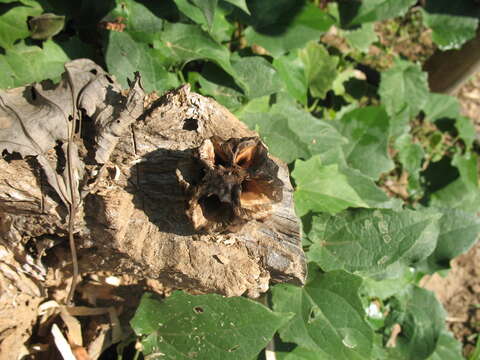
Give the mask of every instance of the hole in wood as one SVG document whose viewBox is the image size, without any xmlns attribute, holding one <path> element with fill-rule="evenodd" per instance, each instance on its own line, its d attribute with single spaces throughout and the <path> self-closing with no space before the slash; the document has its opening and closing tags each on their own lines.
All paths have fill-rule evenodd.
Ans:
<svg viewBox="0 0 480 360">
<path fill-rule="evenodd" d="M 226 222 L 231 221 L 233 215 L 233 211 L 231 205 L 227 203 L 221 201 L 217 195 L 210 195 L 199 198 L 199 203 L 201 207 L 203 215 L 207 220 L 215 222 Z"/>
<path fill-rule="evenodd" d="M 193 118 L 189 118 L 185 120 L 184 119 L 183 130 L 194 131 L 198 129 L 198 120 Z"/>
</svg>

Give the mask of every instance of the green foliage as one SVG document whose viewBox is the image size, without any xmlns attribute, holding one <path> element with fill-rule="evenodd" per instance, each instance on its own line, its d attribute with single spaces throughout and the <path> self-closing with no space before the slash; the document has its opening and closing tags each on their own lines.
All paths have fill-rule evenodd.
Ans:
<svg viewBox="0 0 480 360">
<path fill-rule="evenodd" d="M 429 92 L 426 74 L 419 64 L 397 57 L 380 76 L 379 85 L 359 70 L 372 44 L 382 49 L 377 22 L 405 15 L 417 0 L 374 0 L 330 2 L 326 10 L 311 0 L 174 0 L 151 2 L 141 0 L 83 1 L 74 4 L 60 1 L 0 0 L 0 67 L 4 75 L 0 81 L 2 89 L 48 78 L 56 81 L 66 60 L 88 56 L 103 65 L 125 86 L 135 70 L 141 72 L 145 90 L 161 93 L 186 82 L 203 95 L 213 97 L 259 133 L 273 155 L 288 163 L 292 172 L 296 213 L 303 219 L 303 244 L 309 264 L 308 284 L 303 288 L 283 284 L 274 286 L 270 294 L 274 311 L 244 298 L 226 299 L 216 295 L 192 296 L 177 292 L 163 301 L 145 295 L 131 323 L 147 357 L 161 353 L 166 358 L 253 359 L 278 331 L 281 340 L 295 347 L 289 352 L 276 352 L 280 358 L 292 360 L 319 359 L 460 359 L 459 345 L 443 327 L 445 314 L 432 294 L 416 286 L 423 274 L 448 269 L 450 260 L 472 247 L 480 231 L 477 215 L 480 202 L 475 128 L 471 120 L 461 115 L 458 101 L 454 97 Z M 457 48 L 474 36 L 478 23 L 479 9 L 471 0 L 428 0 L 417 16 L 432 30 L 432 40 L 442 49 Z M 49 12 L 56 21 L 50 29 L 28 28 L 27 19 Z M 349 50 L 337 49 L 318 40 L 335 24 L 337 37 Z M 394 348 L 386 347 L 396 323 L 403 329 Z M 56 34 L 63 23 L 64 16 L 66 29 Z"/>
<path fill-rule="evenodd" d="M 356 359 L 371 359 L 373 331 L 365 320 L 362 305 L 358 294 L 358 290 L 362 282 L 361 278 L 343 271 L 334 271 L 324 274 L 311 267 L 309 283 L 303 288 L 290 285 L 278 285 L 272 290 L 273 296 L 273 307 L 275 311 L 284 312 L 294 312 L 295 316 L 288 324 L 279 331 L 282 340 L 286 342 L 293 342 L 299 345 L 296 351 L 298 357 L 303 359 L 302 353 L 314 352 L 322 359 L 332 358 L 345 360 Z"/>
<path fill-rule="evenodd" d="M 458 0 L 453 3 L 447 0 L 427 0 L 425 9 L 423 11 L 423 16 L 425 25 L 432 29 L 432 39 L 442 50 L 455 49 L 460 48 L 462 44 L 474 37 L 478 26 L 478 17 L 480 14 L 478 7 L 472 2 L 467 0 Z"/>
<path fill-rule="evenodd" d="M 241 297 L 226 299 L 218 295 L 193 296 L 180 292 L 176 292 L 163 301 L 158 300 L 149 294 L 145 294 L 131 323 L 136 335 L 142 337 L 143 354 L 148 355 L 156 354 L 164 356 L 168 359 L 189 359 L 193 357 L 200 359 L 250 359 L 260 351 L 272 337 L 275 331 L 291 319 L 291 314 L 272 311 L 258 303 Z"/>
</svg>

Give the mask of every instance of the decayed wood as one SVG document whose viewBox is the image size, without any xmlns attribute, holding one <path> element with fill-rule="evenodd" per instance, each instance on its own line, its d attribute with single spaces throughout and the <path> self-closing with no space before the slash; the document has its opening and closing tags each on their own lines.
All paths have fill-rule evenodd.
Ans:
<svg viewBox="0 0 480 360">
<path fill-rule="evenodd" d="M 306 275 L 305 258 L 301 247 L 299 222 L 293 211 L 292 190 L 287 167 L 280 160 L 274 159 L 279 168 L 278 177 L 284 184 L 282 202 L 273 205 L 272 215 L 266 219 L 252 220 L 236 231 L 209 234 L 196 231 L 186 215 L 187 196 L 177 177 L 178 171 L 187 178 L 199 170 L 193 155 L 205 139 L 215 136 L 225 139 L 257 136 L 227 110 L 213 100 L 191 92 L 187 85 L 163 96 L 152 104 L 147 104 L 147 110 L 121 137 L 109 160 L 102 168 L 87 164 L 95 162 L 88 148 L 95 145 L 86 141 L 83 159 L 90 170 L 101 169 L 76 215 L 76 239 L 80 252 L 80 270 L 84 273 L 103 271 L 120 274 L 128 273 L 140 278 L 157 279 L 167 286 L 199 293 L 214 292 L 230 296 L 246 294 L 254 298 L 267 290 L 270 282 L 288 282 L 303 285 Z M 65 206 L 48 184 L 34 161 L 22 159 L 0 159 L 0 209 L 2 217 L 1 239 L 12 248 L 49 236 L 61 241 L 67 235 Z"/>
<path fill-rule="evenodd" d="M 90 270 L 108 268 L 131 272 L 140 276 L 159 279 L 170 286 L 201 292 L 217 292 L 231 296 L 245 294 L 255 296 L 267 290 L 270 281 L 303 284 L 305 277 L 305 261 L 300 241 L 299 223 L 293 211 L 292 192 L 286 165 L 275 159 L 280 168 L 278 177 L 285 183 L 282 202 L 274 205 L 272 216 L 263 221 L 251 220 L 237 232 L 227 232 L 219 234 L 203 234 L 195 231 L 186 214 L 186 195 L 179 183 L 176 173 L 179 168 L 186 175 L 196 169 L 194 151 L 205 140 L 215 135 L 223 139 L 247 137 L 256 135 L 224 108 L 212 100 L 190 92 L 189 87 L 185 86 L 167 94 L 151 107 L 148 115 L 133 125 L 130 132 L 123 136 L 112 155 L 109 165 L 113 177 L 105 178 L 95 194 L 87 198 L 85 204 L 86 222 L 96 247 L 96 253 L 89 256 L 98 259 L 85 264 Z"/>
</svg>

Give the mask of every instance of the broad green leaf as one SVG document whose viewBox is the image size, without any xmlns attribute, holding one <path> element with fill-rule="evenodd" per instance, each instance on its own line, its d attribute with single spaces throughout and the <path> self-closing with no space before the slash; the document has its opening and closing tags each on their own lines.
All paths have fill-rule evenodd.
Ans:
<svg viewBox="0 0 480 360">
<path fill-rule="evenodd" d="M 455 119 L 460 116 L 460 106 L 458 101 L 455 97 L 447 95 L 442 94 L 430 93 L 428 95 L 427 100 L 423 107 L 423 111 L 425 114 L 425 120 L 433 122 L 439 119 L 446 118 Z"/>
<path fill-rule="evenodd" d="M 462 360 L 466 359 L 462 356 L 462 345 L 459 341 L 455 339 L 451 333 L 447 331 L 442 331 L 438 339 L 434 353 L 428 357 L 428 360 Z"/>
<path fill-rule="evenodd" d="M 456 127 L 460 137 L 464 142 L 468 150 L 472 148 L 472 144 L 476 137 L 476 130 L 474 125 L 471 119 L 467 117 L 463 116 L 456 117 L 455 127 Z"/>
<path fill-rule="evenodd" d="M 319 156 L 315 156 L 306 161 L 296 160 L 295 168 L 291 175 L 295 180 L 297 187 L 294 195 L 296 211 L 299 216 L 303 216 L 310 211 L 315 212 L 327 212 L 333 214 L 337 213 L 349 207 L 368 207 L 368 204 L 364 202 L 350 185 L 346 176 L 340 172 L 337 164 L 323 166 Z"/>
<path fill-rule="evenodd" d="M 467 251 L 476 241 L 480 232 L 480 221 L 476 215 L 459 210 L 446 208 L 437 210 L 444 214 L 440 220 L 440 232 L 437 245 L 434 251 L 426 260 L 429 272 L 437 271 L 443 269 L 447 269 L 451 266 L 449 264 L 451 259 Z"/>
<path fill-rule="evenodd" d="M 281 98 L 278 103 L 274 104 L 268 113 L 259 113 L 243 111 L 238 114 L 242 120 L 253 129 L 257 129 L 273 154 L 288 163 L 293 161 L 298 158 L 306 159 L 312 156 L 338 147 L 345 143 L 346 141 L 333 126 L 326 122 L 314 117 L 306 111 L 297 107 L 294 100 L 285 98 Z M 277 98 L 280 98 L 279 93 Z"/>
<path fill-rule="evenodd" d="M 375 31 L 375 25 L 372 23 L 367 23 L 362 25 L 358 29 L 343 31 L 343 35 L 347 41 L 351 46 L 357 50 L 362 52 L 367 53 L 371 44 L 379 39 Z"/>
<path fill-rule="evenodd" d="M 272 94 L 281 90 L 283 84 L 275 68 L 266 60 L 263 57 L 255 56 L 249 57 L 236 57 L 232 58 L 232 64 L 236 75 L 235 79 L 239 85 L 243 88 L 246 96 L 250 99 Z"/>
<path fill-rule="evenodd" d="M 198 24 L 202 25 L 203 30 L 207 31 L 216 41 L 220 43 L 225 41 L 229 41 L 235 28 L 233 24 L 227 21 L 226 16 L 228 14 L 228 10 L 218 6 L 213 13 L 212 23 L 209 23 L 206 18 L 205 15 L 200 8 L 196 6 L 188 0 L 175 0 L 175 3 L 180 11 L 194 22 Z M 211 0 L 204 2 L 206 4 Z M 199 1 L 201 5 L 203 2 Z"/>
<path fill-rule="evenodd" d="M 412 136 L 409 134 L 404 134 L 396 139 L 395 146 L 396 150 L 398 150 L 398 160 L 402 165 L 404 169 L 408 172 L 409 178 L 409 191 L 414 193 L 421 191 L 420 182 L 420 173 L 422 162 L 425 156 L 424 148 L 420 145 L 412 142 Z"/>
<path fill-rule="evenodd" d="M 358 25 L 364 23 L 373 22 L 404 15 L 410 7 L 416 3 L 416 0 L 365 0 L 361 2 L 351 1 L 343 1 L 339 2 L 339 9 L 342 25 Z"/>
<path fill-rule="evenodd" d="M 299 58 L 296 52 L 293 52 L 287 55 L 284 55 L 274 59 L 273 65 L 282 79 L 289 94 L 303 104 L 306 105 L 307 101 L 307 94 L 308 86 L 305 71 L 305 67 L 303 63 Z"/>
<path fill-rule="evenodd" d="M 199 6 L 194 5 L 194 3 L 188 0 L 174 0 L 176 5 L 178 8 L 183 14 L 194 22 L 198 24 L 207 24 L 207 20 Z"/>
<path fill-rule="evenodd" d="M 480 211 L 480 189 L 472 190 L 460 177 L 458 179 L 449 184 L 431 195 L 431 200 L 429 205 L 440 208 L 452 208 L 474 213 Z"/>
<path fill-rule="evenodd" d="M 0 88 L 7 88 L 21 86 L 36 81 L 41 81 L 45 79 L 50 79 L 54 81 L 59 80 L 61 73 L 64 72 L 64 64 L 71 59 L 59 45 L 51 40 L 43 42 L 43 48 L 36 46 L 28 46 L 21 42 L 15 45 L 14 47 L 7 50 L 5 55 L 0 55 L 0 72 L 5 75 L 0 78 Z"/>
<path fill-rule="evenodd" d="M 429 94 L 429 90 L 427 80 L 427 74 L 423 72 L 419 66 L 404 60 L 396 59 L 394 67 L 382 73 L 379 91 L 382 102 L 386 109 L 388 114 L 392 117 L 391 132 L 393 136 L 401 135 L 404 131 L 411 117 L 415 117 L 422 108 Z"/>
<path fill-rule="evenodd" d="M 272 289 L 274 310 L 280 312 L 294 312 L 295 316 L 288 324 L 279 331 L 282 341 L 296 343 L 301 347 L 317 354 L 319 359 L 353 360 L 370 359 L 372 349 L 373 331 L 365 320 L 365 314 L 358 294 L 358 290 L 361 284 L 361 278 L 342 271 L 336 271 L 324 274 L 311 267 L 309 273 L 309 280 L 306 286 L 302 288 L 285 284 L 277 285 Z M 297 351 L 297 355 L 301 356 L 304 351 Z"/>
<path fill-rule="evenodd" d="M 240 118 L 252 129 L 257 129 L 265 142 L 268 146 L 271 153 L 288 163 L 292 162 L 298 158 L 310 158 L 310 152 L 308 146 L 296 132 L 295 125 L 287 116 L 279 114 L 267 113 L 250 113 L 246 113 L 240 114 Z"/>
<path fill-rule="evenodd" d="M 397 336 L 396 346 L 393 348 L 389 348 L 389 352 L 393 358 L 399 358 L 407 360 L 419 360 L 426 359 L 434 352 L 442 332 L 445 326 L 445 312 L 433 293 L 422 288 L 414 286 L 408 286 L 390 302 L 391 311 L 387 319 L 390 324 L 398 323 L 401 327 L 402 331 L 401 336 Z"/>
<path fill-rule="evenodd" d="M 478 162 L 478 156 L 472 152 L 468 152 L 462 155 L 458 154 L 454 156 L 452 163 L 454 165 L 458 168 L 462 180 L 471 191 L 476 191 L 479 187 L 478 170 L 477 166 Z"/>
<path fill-rule="evenodd" d="M 324 46 L 315 42 L 310 42 L 304 49 L 300 50 L 299 55 L 300 58 L 304 64 L 305 68 L 305 72 L 311 93 L 315 97 L 324 98 L 328 90 L 330 90 L 337 75 L 337 71 L 336 69 L 338 62 L 338 57 L 330 56 Z"/>
<path fill-rule="evenodd" d="M 153 7 L 152 4 L 148 7 L 139 2 L 132 0 L 117 0 L 117 4 L 116 8 L 112 10 L 108 17 L 113 19 L 120 18 L 125 19 L 121 22 L 126 25 L 125 31 L 134 39 L 137 41 L 147 43 L 152 43 L 163 29 L 164 21 L 155 14 L 161 14 L 167 12 L 162 7 L 161 1 Z M 151 9 L 157 6 L 159 7 L 155 13 Z"/>
<path fill-rule="evenodd" d="M 24 39 L 30 36 L 30 32 L 27 25 L 27 18 L 30 16 L 37 16 L 42 13 L 42 9 L 39 3 L 36 1 L 23 0 L 23 1 L 8 2 L 11 4 L 4 4 L 0 10 L 0 46 L 6 50 L 13 48 L 16 41 L 20 39 Z"/>
<path fill-rule="evenodd" d="M 337 146 L 320 153 L 320 157 L 323 165 L 338 164 L 341 173 L 345 175 L 350 186 L 358 193 L 361 199 L 367 203 L 369 207 L 378 208 L 394 208 L 401 207 L 401 201 L 392 198 L 388 198 L 386 194 L 377 186 L 371 178 L 361 173 L 359 170 L 348 167 L 346 163 L 345 156 L 342 149 Z"/>
<path fill-rule="evenodd" d="M 320 349 L 313 351 L 311 349 L 305 348 L 298 346 L 290 352 L 285 356 L 278 360 L 330 360 L 331 356 L 324 352 Z M 279 354 L 276 352 L 277 356 Z"/>
<path fill-rule="evenodd" d="M 366 107 L 355 109 L 345 114 L 338 123 L 339 132 L 350 140 L 343 148 L 348 166 L 359 170 L 366 175 L 376 180 L 382 173 L 390 171 L 394 165 L 387 152 L 389 124 L 389 119 L 387 114 L 382 107 Z"/>
<path fill-rule="evenodd" d="M 252 15 L 251 21 L 253 26 L 246 29 L 245 36 L 250 46 L 254 44 L 261 46 L 267 50 L 273 57 L 277 57 L 295 49 L 301 48 L 310 41 L 319 39 L 320 35 L 328 30 L 334 23 L 334 19 L 328 14 L 309 2 L 303 5 L 299 2 L 271 1 L 257 0 L 249 3 Z"/>
<path fill-rule="evenodd" d="M 475 37 L 476 30 L 478 26 L 478 17 L 480 13 L 475 4 L 467 0 L 458 0 L 454 2 L 446 0 L 428 0 L 424 9 L 422 9 L 422 17 L 424 22 L 427 27 L 431 28 L 432 32 L 432 39 L 442 50 L 457 49 L 467 41 Z"/>
<path fill-rule="evenodd" d="M 163 31 L 156 35 L 160 38 L 154 42 L 154 47 L 159 50 L 162 56 L 166 57 L 179 64 L 184 64 L 193 60 L 202 59 L 207 59 L 216 63 L 220 66 L 229 74 L 234 77 L 237 75 L 230 62 L 230 54 L 227 48 L 217 43 L 209 34 L 204 31 L 197 25 L 192 25 L 177 23 L 165 23 Z"/>
<path fill-rule="evenodd" d="M 310 260 L 315 262 L 325 271 L 340 269 L 352 272 L 373 273 L 377 272 L 396 262 L 409 265 L 424 259 L 434 251 L 439 233 L 438 221 L 441 215 L 433 212 L 405 210 L 398 211 L 384 210 L 357 209 L 343 212 L 335 216 L 324 214 L 318 215 L 313 218 L 311 230 L 307 236 L 313 244 L 308 251 L 307 255 Z"/>
<path fill-rule="evenodd" d="M 206 20 L 209 27 L 210 29 L 212 26 L 213 22 L 218 0 L 190 0 L 199 8 L 200 8 Z"/>
<path fill-rule="evenodd" d="M 157 299 L 151 294 L 144 295 L 134 317 L 131 321 L 132 328 L 141 339 L 144 356 L 162 353 L 162 357 L 166 359 L 189 359 L 193 357 L 197 359 L 221 360 L 226 359 L 252 359 L 270 340 L 277 329 L 283 325 L 291 318 L 291 314 L 273 312 L 259 303 L 242 297 L 227 298 L 217 295 L 202 295 L 194 296 L 178 291 L 162 301 Z"/>
<path fill-rule="evenodd" d="M 241 106 L 242 102 L 245 97 L 242 91 L 235 83 L 233 79 L 216 65 L 212 63 L 208 63 L 203 66 L 202 74 L 194 73 L 198 75 L 198 80 L 201 87 L 199 92 L 204 95 L 212 96 L 220 103 L 225 106 L 230 110 L 233 111 L 237 109 Z"/>
<path fill-rule="evenodd" d="M 406 266 L 402 266 L 400 270 L 400 274 L 397 276 L 379 279 L 375 279 L 371 277 L 365 277 L 362 286 L 362 294 L 370 298 L 375 298 L 385 300 L 390 297 L 403 290 L 408 284 L 414 283 L 415 279 L 415 273 L 411 268 Z"/>
<path fill-rule="evenodd" d="M 224 0 L 227 2 L 236 6 L 244 11 L 245 13 L 250 14 L 249 10 L 246 3 L 246 0 Z"/>
<path fill-rule="evenodd" d="M 340 72 L 335 79 L 332 84 L 332 89 L 335 94 L 339 96 L 344 96 L 346 101 L 349 102 L 351 97 L 350 94 L 346 93 L 345 85 L 344 83 L 351 79 L 355 78 L 356 74 L 355 69 L 349 67 Z"/>
<path fill-rule="evenodd" d="M 149 48 L 146 44 L 134 41 L 128 33 L 124 32 L 115 32 L 111 31 L 109 35 L 108 47 L 106 53 L 106 61 L 109 72 L 115 75 L 117 79 L 123 87 L 127 87 L 127 77 L 132 78 L 135 71 L 140 71 L 144 87 L 147 92 L 155 90 L 161 92 L 180 85 L 175 75 L 167 71 L 158 60 L 157 50 Z"/>
</svg>

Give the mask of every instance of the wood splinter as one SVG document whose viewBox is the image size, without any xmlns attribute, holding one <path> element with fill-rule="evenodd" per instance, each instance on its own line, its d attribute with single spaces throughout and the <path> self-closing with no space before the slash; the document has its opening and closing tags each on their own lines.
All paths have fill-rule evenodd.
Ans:
<svg viewBox="0 0 480 360">
<path fill-rule="evenodd" d="M 214 135 L 203 142 L 196 152 L 200 175 L 190 184 L 178 173 L 179 180 L 186 190 L 189 199 L 186 212 L 195 229 L 210 232 L 237 231 L 250 220 L 261 220 L 267 218 L 271 213 L 273 204 L 278 203 L 282 201 L 283 182 L 278 178 L 278 166 L 268 156 L 268 150 L 258 137 L 231 138 L 225 141 Z"/>
</svg>

